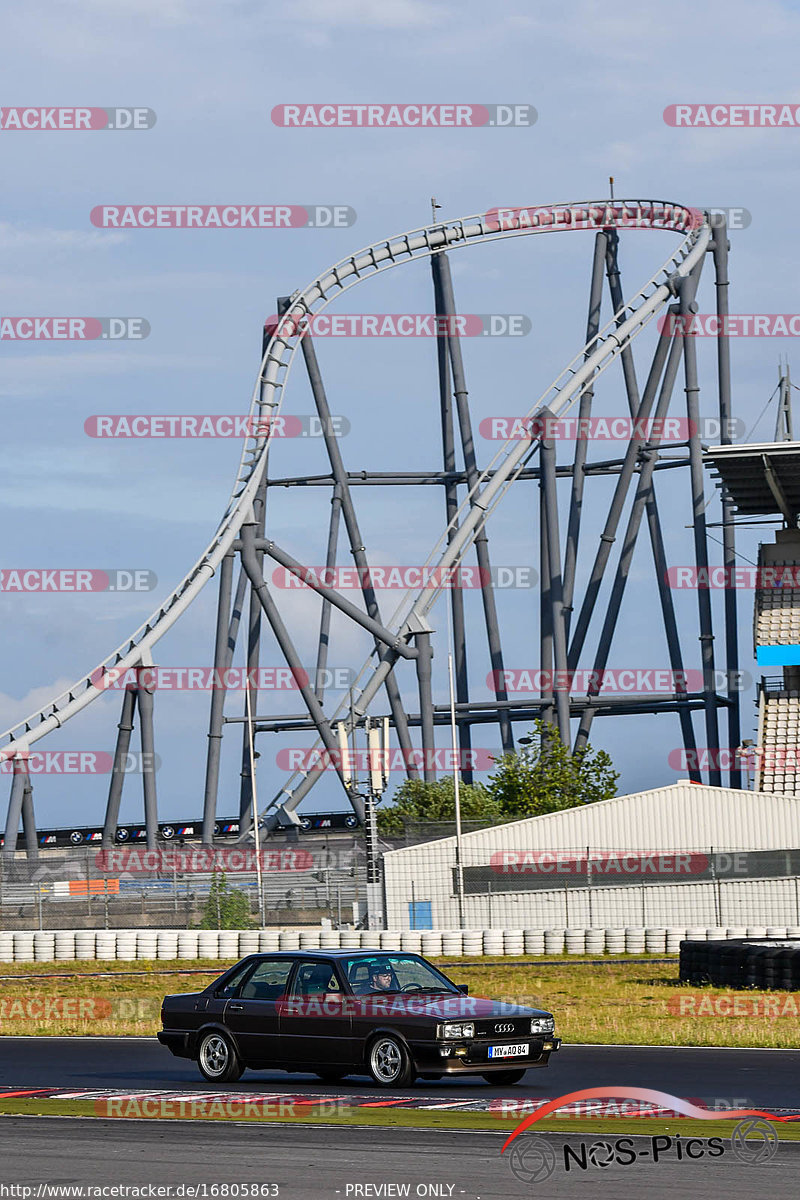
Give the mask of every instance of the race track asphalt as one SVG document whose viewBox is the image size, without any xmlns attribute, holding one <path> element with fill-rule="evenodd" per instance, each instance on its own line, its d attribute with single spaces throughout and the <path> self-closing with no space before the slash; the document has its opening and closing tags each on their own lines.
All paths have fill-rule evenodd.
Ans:
<svg viewBox="0 0 800 1200">
<path fill-rule="evenodd" d="M 681 1097 L 723 1102 L 732 1106 L 765 1108 L 800 1108 L 800 1050 L 781 1050 L 565 1045 L 545 1069 L 528 1071 L 523 1081 L 514 1087 L 490 1087 L 478 1076 L 394 1090 L 393 1095 L 457 1097 L 554 1097 L 576 1089 L 622 1085 L 653 1088 Z M 171 1088 L 208 1091 L 193 1061 L 175 1058 L 153 1038 L 1 1038 L 0 1043 L 0 1087 L 138 1088 Z M 247 1071 L 233 1087 L 237 1092 L 258 1090 L 330 1093 L 331 1088 L 309 1075 Z M 336 1092 L 381 1093 L 367 1077 L 352 1077 L 336 1087 Z"/>
<path fill-rule="evenodd" d="M 187 1197 L 187 1186 L 195 1186 L 198 1200 L 225 1196 L 218 1185 L 228 1185 L 227 1197 L 235 1196 L 234 1184 L 277 1185 L 261 1192 L 281 1200 L 343 1200 L 403 1196 L 442 1200 L 532 1200 L 572 1200 L 674 1200 L 701 1195 L 746 1200 L 766 1195 L 782 1200 L 797 1196 L 800 1173 L 800 1145 L 783 1143 L 770 1163 L 745 1167 L 728 1148 L 720 1157 L 678 1158 L 672 1149 L 654 1162 L 650 1137 L 632 1139 L 637 1160 L 629 1165 L 594 1166 L 588 1156 L 585 1170 L 563 1155 L 566 1141 L 578 1157 L 596 1141 L 588 1135 L 532 1135 L 537 1152 L 522 1165 L 535 1169 L 543 1160 L 552 1168 L 547 1177 L 531 1181 L 514 1176 L 508 1154 L 501 1155 L 501 1134 L 318 1127 L 259 1126 L 44 1118 L 3 1118 L 0 1122 L 0 1148 L 3 1183 L 31 1188 L 31 1200 L 55 1200 L 54 1187 L 85 1189 L 72 1195 L 90 1196 L 87 1186 L 156 1185 L 164 1196 Z"/>
</svg>

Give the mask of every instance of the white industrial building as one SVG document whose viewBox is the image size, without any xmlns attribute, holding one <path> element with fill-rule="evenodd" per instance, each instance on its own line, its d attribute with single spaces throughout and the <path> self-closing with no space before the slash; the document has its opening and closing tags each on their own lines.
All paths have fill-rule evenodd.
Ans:
<svg viewBox="0 0 800 1200">
<path fill-rule="evenodd" d="M 684 780 L 671 785 L 462 835 L 463 928 L 596 928 L 614 926 L 690 926 L 800 925 L 800 801 L 788 796 L 698 785 Z M 387 929 L 459 928 L 458 877 L 455 836 L 446 838 L 388 852 L 383 857 Z"/>
</svg>

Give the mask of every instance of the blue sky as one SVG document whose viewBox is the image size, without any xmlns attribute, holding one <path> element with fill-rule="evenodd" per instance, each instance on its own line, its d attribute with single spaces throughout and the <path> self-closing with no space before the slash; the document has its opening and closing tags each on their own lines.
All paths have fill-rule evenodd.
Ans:
<svg viewBox="0 0 800 1200">
<path fill-rule="evenodd" d="M 731 236 L 731 308 L 740 312 L 797 312 L 796 256 L 797 129 L 675 129 L 664 125 L 662 110 L 674 102 L 800 102 L 794 60 L 800 21 L 795 4 L 733 2 L 614 8 L 599 4 L 429 4 L 414 0 L 298 0 L 290 6 L 173 0 L 81 0 L 61 6 L 32 2 L 5 10 L 0 58 L 3 105 L 134 105 L 155 109 L 158 123 L 150 131 L 1 133 L 0 312 L 5 315 L 132 315 L 146 317 L 152 332 L 143 343 L 0 344 L 0 394 L 5 418 L 0 483 L 4 566 L 139 567 L 158 574 L 158 591 L 144 595 L 0 596 L 3 644 L 0 728 L 21 719 L 92 667 L 137 627 L 202 552 L 227 502 L 240 450 L 236 441 L 110 442 L 86 437 L 84 419 L 95 413 L 244 413 L 257 371 L 261 323 L 282 296 L 360 246 L 427 222 L 432 194 L 451 218 L 505 205 L 602 198 L 613 173 L 617 195 L 748 208 L 753 223 Z M 593 235 L 515 240 L 456 252 L 451 267 L 462 312 L 526 312 L 533 325 L 527 338 L 472 341 L 463 346 L 474 417 L 524 412 L 582 344 Z M 434 344 L 379 341 L 319 345 L 331 407 L 353 425 L 341 446 L 349 470 L 440 467 Z M 536 126 L 516 129 L 285 129 L 269 120 L 276 103 L 322 102 L 529 103 L 539 111 Z M 92 227 L 88 214 L 96 204 L 347 204 L 358 213 L 355 226 L 336 230 L 105 230 Z M 201 812 L 208 696 L 158 696 L 159 805 L 165 818 L 198 816 Z M 366 546 L 376 562 L 423 562 L 440 531 L 443 502 L 437 491 L 385 493 L 357 492 Z M 672 781 L 666 754 L 679 741 L 675 717 L 597 720 L 592 741 L 612 753 L 625 791 Z M 661 667 L 669 661 L 652 613 L 657 602 L 647 540 L 641 537 L 610 666 Z M 272 506 L 272 534 L 296 557 L 319 563 L 324 555 L 329 496 L 318 489 L 280 491 Z M 788 338 L 735 340 L 732 347 L 735 412 L 752 423 L 776 384 L 778 353 L 794 354 Z M 60 825 L 102 818 L 106 780 L 49 777 L 34 784 L 39 823 Z M 338 311 L 429 311 L 429 268 L 417 263 L 365 285 L 337 305 Z M 491 521 L 492 556 L 496 563 L 538 563 L 534 494 L 530 486 L 513 493 Z M 204 665 L 211 657 L 215 600 L 213 584 L 158 648 L 163 665 Z M 508 665 L 537 666 L 536 597 L 520 592 L 499 599 Z M 120 698 L 103 699 L 46 742 L 50 748 L 112 749 Z M 632 295 L 677 245 L 674 235 L 635 231 L 621 241 L 625 295 Z M 690 561 L 687 483 L 675 471 L 659 478 L 670 562 Z M 323 472 L 323 445 L 306 441 L 277 446 L 273 473 Z M 476 698 L 490 698 L 484 682 L 489 668 L 476 596 L 468 602 Z M 313 652 L 316 603 L 293 599 L 285 615 L 308 662 Z M 592 488 L 582 547 L 586 572 L 611 490 L 600 480 Z M 336 621 L 331 663 L 360 666 L 368 643 Z M 282 785 L 274 754 L 291 739 L 263 738 L 258 783 L 264 800 Z M 225 749 L 220 812 L 238 808 L 238 733 Z M 688 666 L 698 666 L 695 596 L 676 597 Z M 598 389 L 597 412 L 625 412 L 620 374 L 609 372 Z M 714 345 L 700 345 L 703 412 L 715 413 Z M 439 703 L 446 701 L 444 611 L 439 604 L 435 684 Z M 308 386 L 298 369 L 286 396 L 286 413 L 311 411 Z M 751 595 L 741 594 L 742 666 L 751 670 Z M 262 693 L 259 712 L 299 711 L 296 698 Z M 342 803 L 328 779 L 311 794 L 309 810 Z M 136 779 L 130 779 L 122 811 L 128 820 L 142 811 Z M 739 535 L 744 561 L 755 558 L 759 529 Z M 700 290 L 702 309 L 714 303 L 709 262 Z M 641 376 L 653 338 L 646 333 L 636 351 Z M 752 735 L 753 693 L 744 700 L 744 736 Z M 400 686 L 415 708 L 413 676 L 405 671 Z M 492 727 L 480 727 L 486 746 L 498 746 Z M 265 645 L 263 662 L 279 664 L 278 650 Z M 720 515 L 711 481 L 709 519 Z M 766 417 L 755 436 L 772 436 Z M 480 443 L 483 463 L 496 447 Z"/>
</svg>

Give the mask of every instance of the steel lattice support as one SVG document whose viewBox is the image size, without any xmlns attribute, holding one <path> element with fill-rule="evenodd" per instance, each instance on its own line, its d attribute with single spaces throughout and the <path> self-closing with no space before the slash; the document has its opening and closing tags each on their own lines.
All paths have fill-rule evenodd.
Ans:
<svg viewBox="0 0 800 1200">
<path fill-rule="evenodd" d="M 599 673 L 610 663 L 638 534 L 646 517 L 669 663 L 678 674 L 688 658 L 665 577 L 667 562 L 656 484 L 663 471 L 684 471 L 688 477 L 696 567 L 708 564 L 695 340 L 661 333 L 640 393 L 632 342 L 658 313 L 690 314 L 705 255 L 713 252 L 718 314 L 728 313 L 727 235 L 697 211 L 650 201 L 622 201 L 596 206 L 553 206 L 552 228 L 569 227 L 578 219 L 595 232 L 583 348 L 530 409 L 528 417 L 559 419 L 574 404 L 581 419 L 590 417 L 605 369 L 619 367 L 630 416 L 641 422 L 664 416 L 682 362 L 689 441 L 666 450 L 654 436 L 633 435 L 622 456 L 590 461 L 588 438 L 579 431 L 571 461 L 558 463 L 554 439 L 508 440 L 488 468 L 478 460 L 467 386 L 468 349 L 449 322 L 458 314 L 448 254 L 474 242 L 535 232 L 531 229 L 502 230 L 488 216 L 438 224 L 375 245 L 335 266 L 301 291 L 278 302 L 286 323 L 267 329 L 251 414 L 276 416 L 294 356 L 303 361 L 321 428 L 329 468 L 322 475 L 279 478 L 266 468 L 271 435 L 260 430 L 247 439 L 229 506 L 205 555 L 144 626 L 107 659 L 101 670 L 145 670 L 153 646 L 215 573 L 219 582 L 213 665 L 221 677 L 233 661 L 243 616 L 248 630 L 240 651 L 251 673 L 275 644 L 295 677 L 305 713 L 275 716 L 254 711 L 254 732 L 260 737 L 282 730 L 307 731 L 336 762 L 340 741 L 365 726 L 382 694 L 410 779 L 419 775 L 413 756 L 421 741 L 425 780 L 436 778 L 430 755 L 438 729 L 450 719 L 447 707 L 436 702 L 434 669 L 442 660 L 443 630 L 432 628 L 431 611 L 443 585 L 424 582 L 388 624 L 376 598 L 356 500 L 357 489 L 434 486 L 444 493 L 445 529 L 429 560 L 440 573 L 460 564 L 473 550 L 481 573 L 482 632 L 492 673 L 489 701 L 472 696 L 470 666 L 474 657 L 463 594 L 455 587 L 448 600 L 452 624 L 457 737 L 462 752 L 471 749 L 473 725 L 496 725 L 502 752 L 513 751 L 513 724 L 541 717 L 570 745 L 573 720 L 578 722 L 576 750 L 585 745 L 595 716 L 676 713 L 687 750 L 695 747 L 694 713 L 702 711 L 707 745 L 718 748 L 718 709 L 726 708 L 730 745 L 738 744 L 739 720 L 736 593 L 725 596 L 725 657 L 730 682 L 725 697 L 716 694 L 713 616 L 709 594 L 698 590 L 698 621 L 704 691 L 630 700 L 605 696 L 593 686 L 586 696 L 572 696 L 568 676 L 588 656 Z M 436 343 L 442 468 L 349 472 L 344 465 L 314 340 L 303 322 L 349 288 L 397 265 L 428 260 L 433 278 L 432 311 L 448 323 Z M 493 589 L 488 529 L 494 511 L 512 487 L 515 494 L 539 491 L 539 665 L 546 674 L 539 695 L 526 701 L 509 698 L 501 637 L 501 598 Z M 284 544 L 270 492 L 299 486 L 330 491 L 330 510 L 321 523 L 326 567 L 337 566 L 341 527 L 359 576 L 359 604 L 327 586 L 311 583 L 320 605 L 313 680 L 309 679 L 286 617 L 262 570 L 265 556 L 301 578 L 308 569 Z M 102 844 L 114 843 L 135 711 L 139 712 L 147 843 L 152 849 L 158 839 L 153 692 L 145 676 L 123 697 Z M 225 685 L 211 690 L 203 816 L 203 840 L 213 842 L 225 725 L 243 724 L 240 802 L 241 836 L 248 837 L 255 818 L 246 717 L 225 715 Z M 683 235 L 677 251 L 632 299 L 624 301 L 620 269 L 620 234 L 632 217 Z M 326 695 L 323 679 L 333 651 L 332 610 L 369 636 L 373 650 L 346 702 Z M 7 735 L 1 755 L 24 757 L 31 743 L 85 707 L 101 691 L 90 676 Z M 585 546 L 587 490 L 597 476 L 614 478 L 613 492 L 584 588 L 579 551 Z M 28 773 L 14 775 L 6 825 L 5 856 L 13 855 L 22 818 L 30 854 L 37 848 Z M 289 780 L 265 807 L 266 828 L 296 824 L 298 806 L 321 776 L 310 770 Z M 727 337 L 717 343 L 718 400 L 723 441 L 730 440 L 731 384 Z M 734 563 L 732 505 L 723 497 L 724 564 Z M 364 798 L 338 763 L 338 777 L 359 819 L 365 817 Z M 605 274 L 611 310 L 610 320 L 601 321 Z M 416 681 L 418 712 L 408 711 L 411 693 Z"/>
</svg>

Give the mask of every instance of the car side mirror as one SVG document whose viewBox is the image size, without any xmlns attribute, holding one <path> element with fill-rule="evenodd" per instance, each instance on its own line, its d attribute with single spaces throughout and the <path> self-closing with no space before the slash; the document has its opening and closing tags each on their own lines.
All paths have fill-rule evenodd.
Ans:
<svg viewBox="0 0 800 1200">
<path fill-rule="evenodd" d="M 469 984 L 457 984 L 456 986 L 458 990 L 461 994 L 468 995 L 469 993 Z"/>
</svg>

